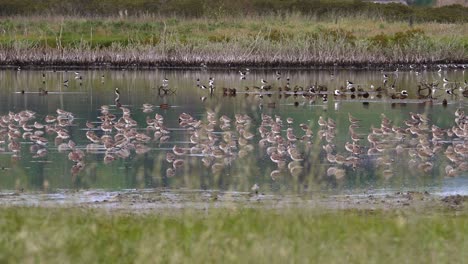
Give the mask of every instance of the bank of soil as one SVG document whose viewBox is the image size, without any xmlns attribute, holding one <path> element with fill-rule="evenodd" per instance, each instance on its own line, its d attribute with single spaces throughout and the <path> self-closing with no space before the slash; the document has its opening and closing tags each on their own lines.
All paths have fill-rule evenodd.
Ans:
<svg viewBox="0 0 468 264">
<path fill-rule="evenodd" d="M 325 210 L 346 210 L 350 209 L 365 210 L 380 210 L 411 209 L 423 212 L 430 209 L 449 209 L 460 210 L 468 206 L 468 196 L 455 195 L 447 196 L 441 196 L 424 192 L 401 192 L 382 194 L 336 195 L 309 195 L 309 197 L 288 195 L 273 195 L 257 193 L 206 191 L 145 189 L 147 190 L 132 190 L 115 192 L 99 191 L 62 191 L 54 193 L 32 193 L 4 192 L 0 194 L 0 206 L 72 207 L 102 209 L 113 211 L 136 212 L 136 213 L 155 212 L 177 209 L 207 210 L 211 208 L 221 208 L 240 207 L 257 208 L 278 209 L 295 207 Z"/>
</svg>

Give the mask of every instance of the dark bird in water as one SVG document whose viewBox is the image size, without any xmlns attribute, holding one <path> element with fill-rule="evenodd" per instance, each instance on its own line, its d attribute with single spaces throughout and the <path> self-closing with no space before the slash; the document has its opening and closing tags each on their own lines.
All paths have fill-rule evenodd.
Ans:
<svg viewBox="0 0 468 264">
<path fill-rule="evenodd" d="M 159 107 L 162 109 L 169 109 L 170 107 L 170 105 L 166 103 L 163 103 L 162 105 L 161 103 Z"/>
<path fill-rule="evenodd" d="M 463 96 L 468 98 L 468 89 L 466 90 L 464 90 L 462 94 L 463 94 Z"/>
<path fill-rule="evenodd" d="M 235 96 L 237 92 L 236 88 L 223 88 L 223 95 Z"/>
<path fill-rule="evenodd" d="M 324 94 L 322 97 L 322 101 L 324 102 L 328 102 L 328 98 L 327 94 Z"/>
<path fill-rule="evenodd" d="M 66 79 L 63 83 L 64 86 L 68 86 L 69 82 L 68 78 L 67 81 Z"/>
<path fill-rule="evenodd" d="M 47 95 L 48 94 L 48 90 L 42 89 L 44 88 L 39 88 L 39 95 Z"/>
</svg>

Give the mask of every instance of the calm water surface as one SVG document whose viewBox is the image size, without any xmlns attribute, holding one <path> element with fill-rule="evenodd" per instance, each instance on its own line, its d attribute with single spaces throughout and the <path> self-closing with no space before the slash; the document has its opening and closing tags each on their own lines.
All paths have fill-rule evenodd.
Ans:
<svg viewBox="0 0 468 264">
<path fill-rule="evenodd" d="M 0 72 L 0 113 L 2 117 L 0 145 L 0 190 L 80 189 L 84 188 L 114 190 L 141 188 L 201 189 L 239 191 L 250 191 L 255 183 L 265 193 L 298 194 L 320 191 L 339 193 L 358 193 L 370 190 L 432 190 L 436 192 L 467 193 L 468 186 L 467 157 L 467 131 L 454 113 L 459 109 L 466 112 L 467 99 L 462 95 L 467 77 L 462 69 L 437 72 L 387 72 L 388 79 L 379 71 L 315 71 L 282 71 L 280 80 L 274 71 L 250 71 L 243 81 L 237 71 L 79 71 L 20 71 L 6 70 Z M 214 79 L 214 90 L 210 94 L 209 77 Z M 319 126 L 320 116 L 327 123 Z M 118 102 L 115 87 L 120 93 Z M 347 79 L 355 84 L 347 86 Z"/>
</svg>

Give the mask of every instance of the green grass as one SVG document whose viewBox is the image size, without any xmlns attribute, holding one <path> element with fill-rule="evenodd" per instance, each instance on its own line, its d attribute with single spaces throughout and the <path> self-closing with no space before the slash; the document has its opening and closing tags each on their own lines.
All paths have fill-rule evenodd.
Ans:
<svg viewBox="0 0 468 264">
<path fill-rule="evenodd" d="M 0 65 L 54 65 L 93 66 L 105 64 L 120 67 L 133 66 L 186 66 L 199 67 L 201 63 L 213 66 L 303 67 L 321 65 L 357 66 L 425 63 L 429 64 L 450 63 L 466 63 L 468 59 L 468 7 L 454 5 L 437 8 L 394 4 L 374 4 L 369 1 L 345 0 L 298 1 L 294 0 L 242 0 L 238 1 L 216 0 L 175 0 L 162 2 L 147 0 L 88 0 L 84 3 L 67 0 L 47 0 L 43 1 L 25 0 L 0 0 L 0 16 L 4 18 L 0 22 Z"/>
<path fill-rule="evenodd" d="M 280 210 L 228 208 L 205 211 L 190 211 L 164 212 L 145 214 L 109 213 L 87 209 L 27 208 L 0 208 L 0 262 L 68 263 L 72 262 L 89 263 L 228 263 L 413 263 L 461 263 L 468 259 L 468 216 L 466 212 L 428 212 L 422 214 L 406 211 L 331 211 L 321 212 L 305 209 L 284 209 Z"/>
<path fill-rule="evenodd" d="M 317 0 L 313 1 L 295 0 L 239 0 L 235 1 L 225 0 L 177 0 L 165 1 L 143 0 L 87 0 L 83 2 L 78 2 L 71 0 L 45 0 L 41 1 L 31 0 L 0 0 L 0 15 L 8 16 L 15 15 L 22 15 L 47 14 L 52 16 L 63 15 L 102 16 L 118 16 L 122 17 L 147 15 L 189 17 L 224 18 L 234 16 L 273 14 L 282 14 L 292 12 L 298 12 L 302 14 L 314 16 L 324 19 L 334 19 L 338 17 L 362 15 L 369 17 L 379 17 L 387 20 L 400 21 L 406 21 L 410 19 L 417 21 L 458 22 L 468 22 L 467 16 L 468 8 L 460 6 L 446 6 L 438 8 L 422 7 L 431 5 L 425 1 L 414 6 L 395 4 L 382 5 L 372 3 L 372 1 L 350 0 Z M 438 0 L 437 4 L 452 4 L 456 3 L 463 4 L 463 0 L 456 1 L 452 0 L 446 1 Z"/>
<path fill-rule="evenodd" d="M 58 65 L 65 64 L 86 65 L 104 63 L 109 63 L 117 66 L 133 64 L 158 66 L 163 65 L 198 66 L 203 62 L 212 65 L 300 66 L 317 64 L 328 65 L 335 63 L 342 65 L 375 63 L 465 63 L 468 59 L 468 28 L 465 23 L 448 24 L 427 22 L 411 24 L 399 21 L 386 21 L 378 18 L 354 17 L 346 17 L 334 19 L 323 19 L 298 13 L 290 13 L 286 15 L 272 15 L 220 18 L 191 18 L 131 17 L 127 18 L 44 17 L 13 17 L 0 21 L 0 64 L 38 64 Z"/>
<path fill-rule="evenodd" d="M 320 21 L 313 17 L 292 13 L 284 17 L 279 15 L 229 18 L 223 19 L 198 19 L 130 18 L 126 19 L 110 18 L 50 17 L 19 17 L 6 19 L 0 22 L 0 29 L 4 29 L 0 37 L 0 46 L 16 41 L 42 42 L 46 40 L 49 46 L 54 46 L 59 40 L 63 47 L 76 47 L 80 42 L 85 41 L 93 47 L 98 47 L 103 43 L 114 42 L 126 45 L 133 43 L 141 46 L 150 44 L 155 45 L 160 44 L 163 39 L 168 43 L 183 44 L 184 40 L 201 44 L 205 44 L 219 40 L 230 42 L 250 41 L 258 38 L 272 42 L 286 42 L 290 40 L 305 40 L 322 36 L 336 35 L 336 37 L 343 37 L 346 41 L 367 40 L 372 41 L 375 36 L 383 36 L 391 39 L 397 34 L 403 34 L 408 31 L 415 30 L 431 39 L 438 40 L 445 38 L 455 38 L 467 44 L 468 40 L 468 30 L 465 23 L 456 24 L 434 23 L 417 23 L 412 26 L 405 22 L 391 22 L 363 17 L 349 18 L 341 18 L 337 20 L 326 20 Z"/>
</svg>

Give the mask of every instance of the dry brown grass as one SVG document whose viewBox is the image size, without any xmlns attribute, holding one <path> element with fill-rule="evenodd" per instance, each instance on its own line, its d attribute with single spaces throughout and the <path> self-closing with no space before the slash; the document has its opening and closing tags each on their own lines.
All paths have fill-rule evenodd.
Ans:
<svg viewBox="0 0 468 264">
<path fill-rule="evenodd" d="M 15 17 L 0 23 L 0 28 L 4 30 L 0 35 L 0 63 L 5 64 L 67 64 L 84 65 L 108 63 L 121 66 L 134 64 L 155 66 L 162 65 L 197 66 L 202 62 L 214 65 L 253 65 L 263 66 L 274 65 L 291 65 L 300 66 L 316 64 L 331 64 L 336 63 L 344 65 L 374 63 L 418 63 L 465 62 L 468 58 L 466 47 L 468 43 L 468 27 L 463 24 L 417 23 L 412 26 L 404 22 L 386 22 L 382 19 L 376 18 L 353 17 L 319 21 L 314 17 L 292 13 L 285 17 L 274 15 L 256 17 L 208 19 L 189 19 L 144 17 L 91 19 L 63 17 Z M 393 35 L 412 30 L 422 32 L 422 36 L 397 44 L 392 42 Z M 377 36 L 391 40 L 386 47 L 375 46 L 371 40 Z"/>
<path fill-rule="evenodd" d="M 456 4 L 466 6 L 468 7 L 468 0 L 436 0 L 436 6 L 440 7 L 441 6 L 452 5 Z"/>
</svg>

